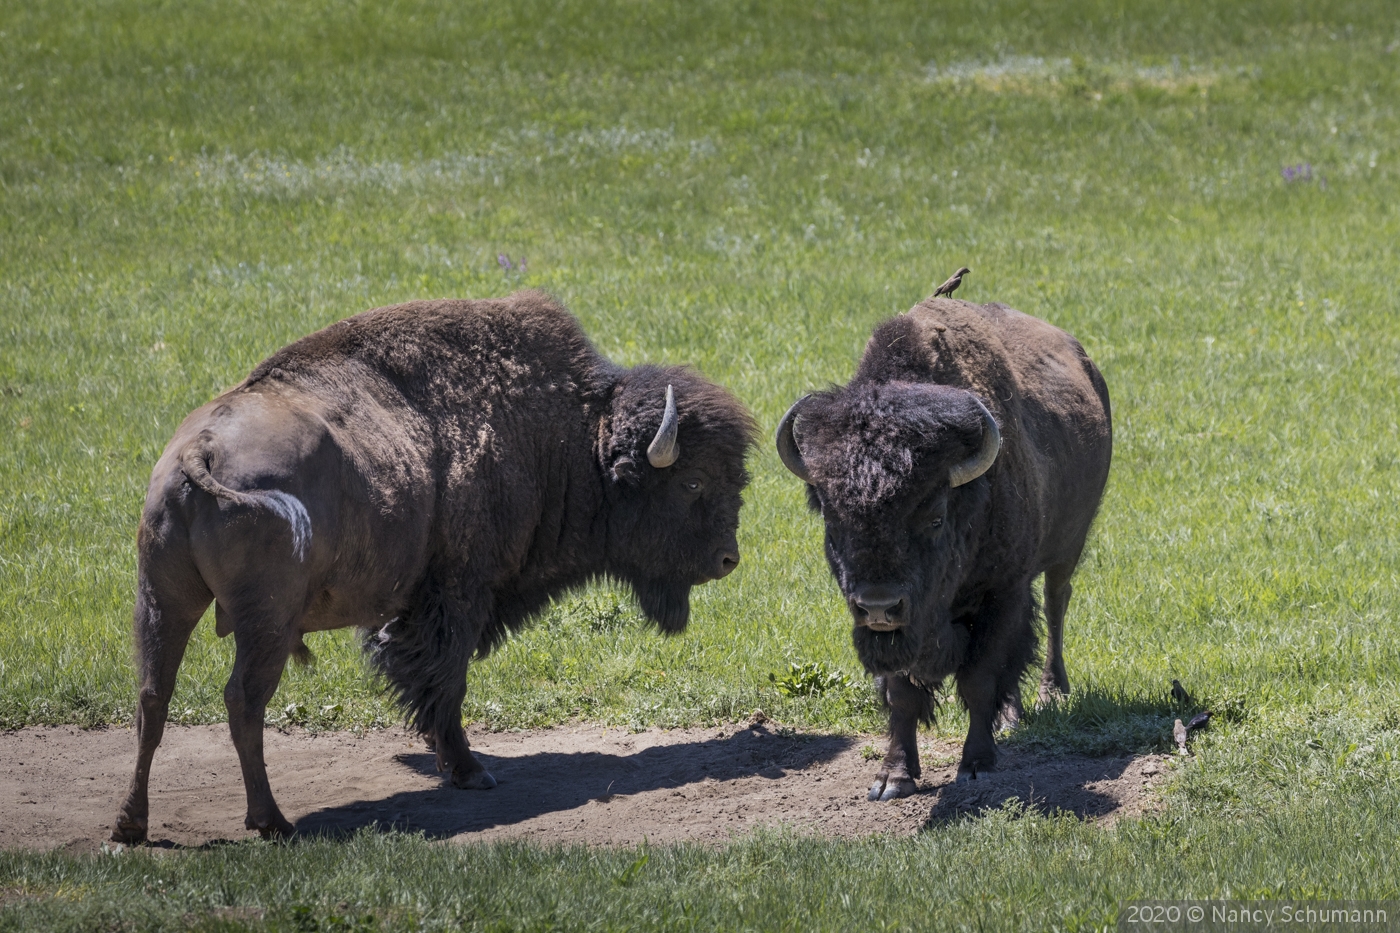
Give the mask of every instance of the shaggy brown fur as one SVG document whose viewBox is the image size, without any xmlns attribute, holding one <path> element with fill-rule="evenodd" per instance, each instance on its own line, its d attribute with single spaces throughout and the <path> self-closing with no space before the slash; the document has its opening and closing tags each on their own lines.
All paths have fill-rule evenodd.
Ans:
<svg viewBox="0 0 1400 933">
<path fill-rule="evenodd" d="M 470 753 L 460 722 L 467 667 L 557 595 L 600 575 L 630 583 L 644 612 L 668 633 L 686 627 L 691 586 L 726 575 L 738 562 L 736 531 L 754 422 L 733 396 L 686 367 L 616 367 L 598 354 L 571 315 L 545 295 L 527 291 L 503 300 L 417 302 L 367 311 L 293 343 L 259 365 L 243 383 L 188 416 L 155 466 L 138 534 L 139 567 L 134 629 L 140 678 L 137 769 L 113 837 L 130 843 L 146 837 L 148 776 L 187 639 L 211 600 L 216 603 L 217 632 L 234 635 L 238 652 L 225 697 L 248 796 L 248 826 L 272 835 L 291 832 L 271 795 L 261 754 L 264 712 L 290 653 L 301 651 L 304 632 L 360 626 L 367 653 L 457 786 L 485 788 L 495 782 Z M 646 452 L 662 423 L 667 385 L 675 387 L 679 459 L 653 468 Z"/>
<path fill-rule="evenodd" d="M 1062 626 L 1071 591 L 1070 582 L 1106 484 L 1112 445 L 1109 399 L 1104 381 L 1077 341 L 1060 329 L 1002 306 L 932 298 L 876 329 L 850 384 L 800 400 L 779 430 L 779 447 L 796 453 L 788 465 L 807 480 L 810 504 L 825 517 L 827 559 L 854 617 L 854 646 L 890 711 L 891 744 L 870 796 L 886 800 L 912 793 L 919 775 L 916 723 L 933 719 L 933 690 L 951 674 L 972 718 L 960 768 L 960 780 L 994 767 L 994 721 L 1014 722 L 1020 711 L 1020 679 L 1035 659 L 1037 643 L 1031 581 L 1044 572 L 1049 648 L 1042 678 L 1042 697 L 1069 689 L 1062 656 Z M 1002 447 L 986 473 L 953 488 L 949 471 L 975 456 L 986 437 L 982 405 L 999 426 Z"/>
</svg>

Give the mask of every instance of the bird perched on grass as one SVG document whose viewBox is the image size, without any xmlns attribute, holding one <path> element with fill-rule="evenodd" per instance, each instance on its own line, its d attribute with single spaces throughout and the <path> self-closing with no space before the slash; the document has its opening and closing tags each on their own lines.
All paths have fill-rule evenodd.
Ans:
<svg viewBox="0 0 1400 933">
<path fill-rule="evenodd" d="M 1192 703 L 1192 698 L 1182 685 L 1178 679 L 1172 679 L 1171 698 L 1177 703 L 1183 705 L 1188 705 Z"/>
<path fill-rule="evenodd" d="M 966 267 L 961 267 L 948 279 L 937 288 L 934 293 L 934 297 L 945 296 L 951 296 L 956 289 L 960 286 L 964 275 L 970 273 L 970 269 Z"/>
<path fill-rule="evenodd" d="M 1187 754 L 1187 729 L 1179 718 L 1174 721 L 1173 735 L 1177 748 L 1179 754 L 1183 755 Z"/>
</svg>

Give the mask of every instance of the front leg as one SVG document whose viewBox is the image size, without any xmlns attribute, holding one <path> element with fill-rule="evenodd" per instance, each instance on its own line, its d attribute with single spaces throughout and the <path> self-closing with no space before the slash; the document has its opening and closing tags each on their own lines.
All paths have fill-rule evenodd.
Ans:
<svg viewBox="0 0 1400 933">
<path fill-rule="evenodd" d="M 1035 659 L 1037 642 L 1033 624 L 1033 604 L 1028 580 L 989 597 L 972 625 L 973 639 L 969 653 L 970 660 L 956 675 L 957 691 L 969 714 L 969 728 L 957 774 L 958 783 L 978 778 L 980 774 L 994 770 L 997 756 L 994 731 L 998 724 L 1014 728 L 1021 716 L 1020 681 Z"/>
<path fill-rule="evenodd" d="M 972 672 L 958 676 L 958 693 L 969 713 L 969 728 L 956 778 L 957 784 L 976 779 L 980 774 L 994 770 L 996 761 L 996 750 L 993 727 L 997 709 L 994 679 L 982 672 Z"/>
<path fill-rule="evenodd" d="M 459 671 L 447 671 L 432 694 L 425 698 L 423 713 L 427 727 L 423 734 L 429 748 L 435 752 L 437 771 L 448 773 L 453 786 L 465 789 L 491 789 L 497 785 L 496 780 L 471 753 L 465 731 L 461 723 L 461 711 L 466 689 L 466 662 L 469 656 L 460 658 Z"/>
<path fill-rule="evenodd" d="M 917 742 L 917 730 L 920 719 L 930 719 L 931 698 L 927 691 L 915 686 L 907 675 L 897 674 L 877 678 L 876 687 L 889 712 L 889 744 L 879 772 L 869 790 L 867 799 L 871 801 L 886 801 L 913 795 L 917 789 L 916 781 L 921 774 Z"/>
<path fill-rule="evenodd" d="M 498 785 L 493 775 L 472 755 L 464 729 L 459 726 L 455 728 L 449 727 L 444 734 L 434 738 L 437 768 L 441 772 L 450 772 L 450 778 L 454 786 L 464 789 L 492 789 Z"/>
<path fill-rule="evenodd" d="M 404 620 L 396 619 L 366 639 L 365 646 L 375 667 L 384 675 L 430 750 L 435 752 L 438 771 L 447 772 L 454 786 L 469 789 L 495 788 L 497 781 L 471 753 L 461 720 L 468 665 L 493 609 L 489 591 L 459 583 L 449 586 L 431 578 L 422 585 L 413 609 Z"/>
</svg>

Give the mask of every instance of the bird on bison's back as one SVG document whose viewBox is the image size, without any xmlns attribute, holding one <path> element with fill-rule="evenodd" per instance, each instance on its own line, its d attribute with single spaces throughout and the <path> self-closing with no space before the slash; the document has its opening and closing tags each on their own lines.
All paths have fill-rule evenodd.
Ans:
<svg viewBox="0 0 1400 933">
<path fill-rule="evenodd" d="M 1062 653 L 1062 631 L 1075 571 L 1107 480 L 1112 443 L 1109 397 L 1103 378 L 1071 335 L 1007 307 L 934 297 L 876 328 L 849 384 L 809 395 L 794 404 L 780 422 L 775 439 L 782 462 L 807 485 L 809 506 L 824 518 L 827 561 L 852 614 L 854 646 L 889 713 L 890 743 L 869 798 L 890 799 L 914 793 L 919 772 L 917 726 L 934 719 L 935 691 L 951 675 L 971 719 L 957 778 L 968 781 L 996 764 L 994 728 L 1017 723 L 1021 709 L 1019 681 L 1038 653 L 1032 581 L 1043 572 L 1048 646 L 1039 690 L 1042 702 L 1070 690 Z"/>
<path fill-rule="evenodd" d="M 939 286 L 934 292 L 934 297 L 947 296 L 951 296 L 961 285 L 963 276 L 972 272 L 968 267 L 961 267 L 948 279 Z"/>
<path fill-rule="evenodd" d="M 460 722 L 467 667 L 562 592 L 602 576 L 629 583 L 645 615 L 670 634 L 688 624 L 691 587 L 727 575 L 739 562 L 736 534 L 754 422 L 735 397 L 687 367 L 619 367 L 600 356 L 570 313 L 542 293 L 522 292 L 502 300 L 417 302 L 365 311 L 285 347 L 260 364 L 244 382 L 187 416 L 155 466 L 138 531 L 138 576 L 133 628 L 139 677 L 137 765 L 112 838 L 135 843 L 147 835 L 149 773 L 187 640 L 212 600 L 218 636 L 235 635 L 235 662 L 224 694 L 247 795 L 247 827 L 273 836 L 292 832 L 271 794 L 263 761 L 263 716 L 289 656 L 304 651 L 304 633 L 357 625 L 368 658 L 457 787 L 490 788 L 496 781 L 472 755 Z"/>
</svg>

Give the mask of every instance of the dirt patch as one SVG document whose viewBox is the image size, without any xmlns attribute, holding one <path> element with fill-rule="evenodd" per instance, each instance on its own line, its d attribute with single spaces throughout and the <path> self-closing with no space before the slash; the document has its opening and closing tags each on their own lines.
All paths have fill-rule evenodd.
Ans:
<svg viewBox="0 0 1400 933">
<path fill-rule="evenodd" d="M 860 754 L 873 737 L 793 733 L 766 725 L 631 733 L 592 726 L 497 734 L 472 733 L 473 749 L 500 782 L 492 791 L 461 791 L 444 784 L 422 742 L 399 730 L 323 733 L 266 731 L 266 756 L 273 787 L 285 815 L 303 832 L 341 834 L 374 824 L 460 841 L 522 838 L 553 842 L 626 843 L 724 839 L 757 827 L 785 825 L 824 835 L 909 834 L 928 824 L 1017 802 L 1044 812 L 1067 811 L 1087 819 L 1108 820 L 1148 809 L 1169 766 L 1163 757 L 1109 758 L 1040 755 L 1004 748 L 1001 770 L 960 786 L 954 783 L 957 746 L 933 741 L 922 743 L 925 771 L 918 795 L 886 804 L 868 803 L 864 795 L 878 765 Z M 131 729 L 28 728 L 0 735 L 0 799 L 10 800 L 10 818 L 0 825 L 0 848 L 92 850 L 105 841 L 134 764 L 135 742 Z M 244 794 L 236 755 L 224 726 L 168 727 L 152 771 L 150 840 L 185 847 L 243 836 Z"/>
</svg>

